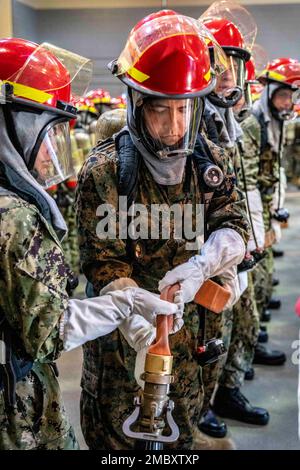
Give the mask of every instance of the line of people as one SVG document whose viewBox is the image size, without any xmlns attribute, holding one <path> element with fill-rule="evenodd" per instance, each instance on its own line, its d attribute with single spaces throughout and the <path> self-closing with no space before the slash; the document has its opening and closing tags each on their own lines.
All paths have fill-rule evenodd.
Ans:
<svg viewBox="0 0 300 470">
<path fill-rule="evenodd" d="M 226 437 L 227 427 L 217 416 L 263 425 L 269 422 L 268 410 L 251 405 L 241 391 L 244 378 L 253 379 L 253 363 L 278 365 L 285 363 L 285 354 L 261 347 L 267 333 L 259 324 L 269 319 L 268 306 L 277 306 L 271 299 L 274 269 L 272 246 L 280 237 L 280 226 L 289 218 L 284 206 L 285 181 L 282 160 L 285 121 L 294 116 L 294 98 L 300 76 L 300 64 L 291 58 L 271 61 L 262 72 L 254 60 L 251 66 L 264 86 L 259 99 L 251 107 L 249 90 L 252 83 L 250 61 L 256 34 L 256 24 L 249 12 L 238 4 L 223 0 L 212 4 L 198 20 L 167 10 L 158 11 L 141 20 L 131 31 L 121 55 L 108 66 L 127 88 L 127 121 L 124 127 L 124 110 L 109 111 L 100 116 L 98 124 L 99 138 L 87 157 L 78 175 L 73 215 L 77 217 L 80 263 L 87 280 L 86 299 L 78 300 L 69 298 L 70 273 L 61 243 L 66 231 L 66 224 L 53 197 L 46 190 L 71 176 L 71 143 L 68 126 L 77 116 L 70 96 L 91 70 L 88 61 L 81 57 L 71 66 L 65 59 L 67 51 L 18 39 L 1 40 L 2 82 L 1 104 L 0 203 L 1 270 L 0 327 L 4 349 L 4 360 L 0 361 L 0 449 L 76 449 L 78 445 L 62 404 L 54 363 L 61 352 L 83 345 L 84 358 L 81 385 L 81 427 L 89 449 L 134 449 L 135 442 L 123 434 L 122 425 L 133 409 L 133 398 L 143 390 L 141 375 L 146 351 L 155 339 L 155 317 L 158 313 L 175 315 L 174 327 L 170 334 L 174 379 L 169 392 L 175 406 L 173 415 L 180 432 L 179 439 L 169 447 L 177 449 L 221 449 L 234 447 Z M 190 214 L 189 225 L 197 226 L 199 204 L 203 208 L 202 231 L 196 233 L 192 246 L 185 232 L 178 238 L 175 228 L 175 216 L 168 219 L 169 237 L 164 237 L 164 225 L 160 225 L 159 238 L 139 237 L 139 231 L 122 233 L 120 196 L 127 198 L 128 207 L 156 205 L 181 208 L 183 221 Z M 222 315 L 201 309 L 193 301 L 199 289 L 207 279 L 214 279 L 231 293 Z M 99 208 L 103 205 L 115 208 L 116 229 L 114 238 L 99 232 Z M 198 345 L 214 338 L 223 341 L 227 351 L 204 365 Z M 180 288 L 173 304 L 159 299 L 157 293 L 179 282 Z M 149 211 L 144 221 L 150 234 L 153 222 Z"/>
</svg>

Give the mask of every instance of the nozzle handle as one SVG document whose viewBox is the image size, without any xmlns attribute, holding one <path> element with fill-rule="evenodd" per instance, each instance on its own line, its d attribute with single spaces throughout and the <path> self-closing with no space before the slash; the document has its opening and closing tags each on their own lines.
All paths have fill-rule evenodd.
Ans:
<svg viewBox="0 0 300 470">
<path fill-rule="evenodd" d="M 165 316 L 167 315 L 157 315 L 156 324 L 156 342 L 149 347 L 148 353 L 159 355 L 171 356 L 171 352 L 169 347 L 169 343 L 168 339 L 169 333 L 173 326 L 173 315 Z M 171 286 L 166 287 L 162 292 L 160 298 L 167 301 L 172 302 L 174 298 L 175 293 L 180 289 L 180 285 L 178 283 Z"/>
</svg>

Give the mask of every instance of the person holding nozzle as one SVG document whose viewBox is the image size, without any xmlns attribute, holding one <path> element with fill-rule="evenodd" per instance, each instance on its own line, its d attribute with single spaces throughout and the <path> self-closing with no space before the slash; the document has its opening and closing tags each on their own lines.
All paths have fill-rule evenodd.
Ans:
<svg viewBox="0 0 300 470">
<path fill-rule="evenodd" d="M 229 306 L 240 296 L 235 267 L 243 260 L 248 236 L 248 224 L 244 201 L 234 182 L 233 174 L 228 171 L 228 162 L 222 150 L 214 148 L 214 155 L 223 173 L 222 184 L 214 191 L 206 187 L 203 169 L 212 164 L 202 139 L 197 136 L 202 120 L 205 97 L 214 89 L 216 81 L 207 44 L 211 40 L 218 52 L 223 53 L 207 29 L 195 20 L 170 10 L 163 10 L 145 17 L 131 31 L 124 49 L 119 58 L 110 64 L 110 69 L 127 87 L 127 125 L 117 135 L 98 144 L 92 151 L 79 175 L 76 206 L 78 221 L 82 269 L 88 280 L 87 293 L 92 296 L 112 290 L 115 286 L 136 284 L 153 292 L 173 283 L 173 268 L 180 273 L 181 287 L 178 296 L 185 304 L 184 325 L 179 332 L 174 328 L 169 340 L 173 359 L 174 382 L 170 387 L 170 397 L 175 403 L 173 417 L 179 427 L 180 437 L 173 446 L 179 449 L 222 448 L 223 442 L 218 443 L 200 432 L 197 425 L 203 399 L 202 371 L 197 350 L 200 331 L 198 309 L 193 300 L 198 290 L 207 279 L 217 276 L 230 293 Z M 89 449 L 133 449 L 134 441 L 122 433 L 122 425 L 134 408 L 133 400 L 139 389 L 134 373 L 136 364 L 155 337 L 155 331 L 142 317 L 138 322 L 129 320 L 113 333 L 88 343 L 84 347 L 81 406 L 81 426 Z M 155 220 L 152 210 L 159 208 L 170 216 L 160 224 L 158 236 L 150 236 Z M 206 241 L 203 245 L 203 232 L 196 230 L 197 217 L 205 202 L 207 206 L 197 220 L 207 228 Z M 190 220 L 184 231 L 176 231 L 177 221 Z M 117 221 L 116 231 L 109 225 L 112 219 Z M 139 219 L 139 227 L 133 225 L 135 214 Z M 187 232 L 193 226 L 193 235 Z"/>
<path fill-rule="evenodd" d="M 66 232 L 66 225 L 53 198 L 45 190 L 72 175 L 69 121 L 76 117 L 76 111 L 70 104 L 71 86 L 76 91 L 75 75 L 82 85 L 82 75 L 88 76 L 91 72 L 89 60 L 49 44 L 40 45 L 19 38 L 9 38 L 0 40 L 1 99 L 0 104 L 0 267 L 0 450 L 54 449 L 78 449 L 78 444 L 64 408 L 57 378 L 56 360 L 63 351 L 68 351 L 100 336 L 109 334 L 128 318 L 145 318 L 151 324 L 155 324 L 156 313 L 181 315 L 180 306 L 164 301 L 142 289 L 130 287 L 85 300 L 69 299 L 67 292 L 68 272 L 60 241 Z"/>
<path fill-rule="evenodd" d="M 211 337 L 221 337 L 228 352 L 225 360 L 213 363 L 204 368 L 203 374 L 205 397 L 201 420 L 199 424 L 200 429 L 209 435 L 220 438 L 227 434 L 227 426 L 223 421 L 219 421 L 216 414 L 221 416 L 257 424 L 267 424 L 269 417 L 267 410 L 252 406 L 240 390 L 244 380 L 244 376 L 249 362 L 248 357 L 252 359 L 259 329 L 259 321 L 255 301 L 251 273 L 247 272 L 248 268 L 253 268 L 253 258 L 247 255 L 238 268 L 242 293 L 241 299 L 231 309 L 224 311 L 223 316 L 217 316 L 208 311 L 207 316 L 207 334 Z M 227 1 L 215 2 L 201 15 L 200 19 L 211 32 L 226 54 L 228 68 L 220 75 L 214 90 L 207 99 L 205 116 L 206 132 L 229 156 L 239 188 L 246 194 L 243 180 L 242 163 L 240 159 L 240 147 L 243 134 L 240 126 L 235 119 L 233 108 L 243 97 L 245 90 L 246 66 L 249 62 L 256 34 L 256 24 L 251 14 L 243 7 L 234 2 Z M 251 195 L 255 202 L 251 206 L 251 210 L 247 207 L 250 221 L 262 219 L 261 205 L 257 204 L 257 200 Z M 247 252 L 251 251 L 249 247 L 252 242 L 253 235 L 247 247 Z M 215 388 L 216 392 L 213 403 L 211 403 Z M 247 193 L 247 202 L 251 196 Z"/>
</svg>

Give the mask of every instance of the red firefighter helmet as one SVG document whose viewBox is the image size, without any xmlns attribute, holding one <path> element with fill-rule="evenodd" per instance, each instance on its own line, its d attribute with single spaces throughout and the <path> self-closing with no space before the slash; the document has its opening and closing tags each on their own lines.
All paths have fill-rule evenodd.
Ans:
<svg viewBox="0 0 300 470">
<path fill-rule="evenodd" d="M 127 86 L 147 95 L 165 98 L 186 98 L 206 95 L 214 88 L 215 80 L 212 74 L 209 51 L 206 43 L 212 38 L 208 31 L 196 20 L 176 13 L 170 10 L 162 10 L 148 16 L 139 22 L 132 30 L 123 51 L 118 59 L 109 64 L 112 73 L 118 76 Z"/>
<path fill-rule="evenodd" d="M 264 84 L 270 82 L 280 83 L 295 90 L 299 88 L 300 84 L 300 64 L 297 60 L 290 58 L 280 58 L 272 60 L 264 71 L 259 78 L 259 81 Z"/>
<path fill-rule="evenodd" d="M 210 29 L 219 43 L 225 51 L 234 55 L 239 55 L 245 62 L 249 60 L 256 36 L 257 32 L 257 26 L 255 20 L 248 10 L 234 1 L 226 0 L 214 1 L 205 12 L 200 16 L 199 20 L 203 21 L 204 25 Z"/>
<path fill-rule="evenodd" d="M 11 85 L 14 99 L 22 99 L 23 104 L 43 108 L 46 106 L 51 111 L 54 107 L 56 112 L 60 114 L 64 111 L 68 113 L 74 114 L 74 107 L 65 108 L 61 103 L 70 103 L 71 99 L 71 83 L 76 91 L 76 82 L 81 81 L 83 77 L 81 73 L 83 71 L 87 80 L 84 85 L 86 85 L 91 76 L 92 69 L 87 64 L 91 62 L 89 60 L 65 50 L 46 43 L 39 45 L 27 40 L 16 38 L 0 39 L 0 46 L 1 50 L 0 59 L 0 80 Z"/>
<path fill-rule="evenodd" d="M 58 101 L 69 102 L 71 97 L 71 80 L 69 72 L 58 59 L 58 58 L 49 51 L 30 41 L 16 38 L 9 38 L 0 40 L 1 53 L 0 58 L 0 79 L 4 82 L 10 83 L 13 87 L 14 96 L 56 108 Z M 27 67 L 27 61 L 34 57 L 34 66 Z"/>
<path fill-rule="evenodd" d="M 93 102 L 88 98 L 86 97 L 81 97 L 76 103 L 76 107 L 79 113 L 82 112 L 88 112 L 94 114 L 98 114 Z"/>
<path fill-rule="evenodd" d="M 209 19 L 204 19 L 203 24 L 211 31 L 214 36 L 216 40 L 226 53 L 239 56 L 246 62 L 250 59 L 251 54 L 246 48 L 243 37 L 237 26 L 232 22 L 225 18 L 213 18 Z"/>
<path fill-rule="evenodd" d="M 106 103 L 109 104 L 111 99 L 110 93 L 107 91 L 101 88 L 94 90 L 92 90 L 85 95 L 86 99 L 87 98 L 95 104 L 103 103 L 106 104 Z"/>
</svg>

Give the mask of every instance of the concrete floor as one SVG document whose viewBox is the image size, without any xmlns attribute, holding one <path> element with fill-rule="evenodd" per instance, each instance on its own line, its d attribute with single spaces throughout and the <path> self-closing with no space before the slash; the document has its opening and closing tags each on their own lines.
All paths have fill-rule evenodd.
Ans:
<svg viewBox="0 0 300 470">
<path fill-rule="evenodd" d="M 287 354 L 287 363 L 283 366 L 277 367 L 255 366 L 256 377 L 254 381 L 245 384 L 243 392 L 253 404 L 267 408 L 271 416 L 270 423 L 264 427 L 243 424 L 236 421 L 227 420 L 231 436 L 238 450 L 300 450 L 300 444 L 298 429 L 298 405 L 297 401 L 298 383 L 298 365 L 292 362 L 292 354 L 300 359 L 300 345 L 293 343 L 300 339 L 300 319 L 294 315 L 294 304 L 300 292 L 300 192 L 290 191 L 287 196 L 286 205 L 290 211 L 291 215 L 289 228 L 283 231 L 283 239 L 279 247 L 285 250 L 285 256 L 276 260 L 276 276 L 280 278 L 280 284 L 276 289 L 276 295 L 282 299 L 282 307 L 280 311 L 273 311 L 272 321 L 267 325 L 270 338 L 269 347 L 282 350 Z M 66 407 L 82 449 L 87 449 L 80 429 L 79 414 L 80 382 L 82 358 L 81 349 L 64 354 L 59 362 L 60 380 Z M 83 293 L 81 289 L 76 296 L 82 297 Z M 295 354 L 296 348 L 298 346 L 298 354 Z"/>
</svg>

